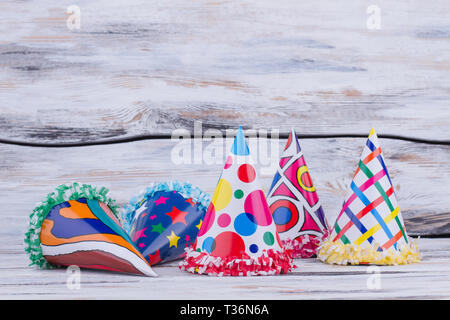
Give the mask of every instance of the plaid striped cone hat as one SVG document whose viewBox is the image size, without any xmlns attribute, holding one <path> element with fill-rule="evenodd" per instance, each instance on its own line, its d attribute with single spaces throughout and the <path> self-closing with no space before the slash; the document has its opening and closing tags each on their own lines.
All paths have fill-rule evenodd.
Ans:
<svg viewBox="0 0 450 320">
<path fill-rule="evenodd" d="M 308 168 L 306 164 L 303 152 L 300 147 L 295 131 L 292 129 L 286 145 L 282 154 L 267 198 L 268 204 L 277 228 L 277 230 L 283 243 L 293 245 L 293 258 L 308 258 L 316 256 L 316 252 L 320 243 L 328 234 L 328 225 L 314 185 L 310 176 Z"/>
<path fill-rule="evenodd" d="M 202 223 L 196 242 L 192 247 L 186 249 L 186 256 L 179 269 L 194 273 L 221 276 L 241 276 L 270 275 L 286 273 L 295 267 L 292 260 L 292 250 L 284 248 L 279 237 L 264 194 L 258 181 L 258 176 L 250 156 L 250 152 L 241 127 L 239 129 L 218 182 L 210 204 Z"/>
<path fill-rule="evenodd" d="M 318 255 L 319 260 L 332 264 L 365 264 L 392 265 L 413 263 L 420 261 L 418 246 L 408 237 L 400 209 L 398 205 L 391 179 L 387 170 L 378 139 L 375 131 L 373 128 L 370 133 L 344 203 L 328 239 L 322 243 Z"/>
</svg>

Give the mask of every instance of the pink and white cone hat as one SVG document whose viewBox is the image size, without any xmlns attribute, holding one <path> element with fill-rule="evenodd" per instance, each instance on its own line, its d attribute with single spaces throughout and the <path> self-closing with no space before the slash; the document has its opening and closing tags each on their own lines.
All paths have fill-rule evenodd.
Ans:
<svg viewBox="0 0 450 320">
<path fill-rule="evenodd" d="M 317 250 L 320 243 L 328 234 L 329 227 L 314 186 L 294 129 L 292 129 L 286 145 L 282 154 L 267 198 L 268 204 L 282 242 L 286 245 L 293 245 L 293 258 L 308 258 L 316 256 Z"/>
<path fill-rule="evenodd" d="M 283 247 L 277 231 L 264 194 L 258 181 L 257 173 L 250 158 L 250 153 L 241 127 L 239 128 L 230 153 L 227 158 L 225 165 L 215 190 L 213 197 L 198 234 L 197 240 L 193 247 L 186 249 L 186 257 L 180 264 L 180 269 L 193 273 L 223 276 L 237 276 L 270 275 L 286 273 L 295 267 L 292 261 L 292 250 Z"/>
<path fill-rule="evenodd" d="M 366 264 L 389 265 L 406 264 L 420 261 L 420 255 L 417 245 L 408 237 L 400 209 L 398 205 L 392 182 L 385 163 L 378 138 L 374 129 L 372 129 L 367 140 L 342 208 L 337 218 L 329 238 L 322 243 L 318 255 L 319 260 L 332 264 Z"/>
</svg>

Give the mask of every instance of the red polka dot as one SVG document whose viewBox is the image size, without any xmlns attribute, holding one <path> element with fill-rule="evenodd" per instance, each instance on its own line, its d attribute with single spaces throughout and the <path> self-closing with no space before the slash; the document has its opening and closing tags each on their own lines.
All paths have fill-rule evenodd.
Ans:
<svg viewBox="0 0 450 320">
<path fill-rule="evenodd" d="M 244 164 L 240 166 L 238 170 L 238 176 L 241 181 L 247 183 L 253 182 L 254 181 L 256 177 L 256 173 L 255 170 L 252 165 L 248 164 Z"/>
<path fill-rule="evenodd" d="M 203 220 L 202 223 L 201 227 L 199 231 L 198 236 L 202 236 L 203 235 L 210 229 L 213 224 L 215 217 L 215 210 L 214 206 L 212 202 L 210 202 L 210 204 Z"/>
<path fill-rule="evenodd" d="M 245 251 L 245 244 L 243 240 L 237 233 L 229 231 L 225 231 L 216 236 L 215 240 L 216 246 L 214 250 L 211 254 L 214 256 L 226 257 L 229 256 L 241 256 Z"/>
<path fill-rule="evenodd" d="M 252 214 L 255 218 L 257 225 L 262 226 L 267 226 L 271 224 L 273 220 L 272 221 L 272 216 L 269 209 L 266 199 L 262 190 L 255 190 L 248 195 L 245 200 L 244 205 L 244 209 L 246 213 Z"/>
<path fill-rule="evenodd" d="M 233 158 L 230 156 L 228 156 L 225 164 L 224 169 L 228 169 L 230 166 L 231 168 L 231 166 L 233 162 Z"/>
</svg>

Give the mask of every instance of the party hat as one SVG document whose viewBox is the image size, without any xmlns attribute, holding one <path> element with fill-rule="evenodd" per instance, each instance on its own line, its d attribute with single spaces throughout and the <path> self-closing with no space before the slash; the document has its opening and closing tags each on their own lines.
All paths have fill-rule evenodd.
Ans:
<svg viewBox="0 0 450 320">
<path fill-rule="evenodd" d="M 313 184 L 301 149 L 294 129 L 292 129 L 289 135 L 288 140 L 280 159 L 267 199 L 270 211 L 273 217 L 278 232 L 283 243 L 293 245 L 293 258 L 309 258 L 315 256 L 319 244 L 328 234 L 328 225 L 315 188 Z"/>
<path fill-rule="evenodd" d="M 26 250 L 29 254 L 32 265 L 37 265 L 42 268 L 51 268 L 57 266 L 68 266 L 75 265 L 82 268 L 96 269 L 151 276 L 156 276 L 149 265 L 121 226 L 117 218 L 117 207 L 114 200 L 107 196 L 108 190 L 104 188 L 98 189 L 89 185 L 74 183 L 70 185 L 62 185 L 56 188 L 55 192 L 49 194 L 32 212 L 25 240 Z"/>
<path fill-rule="evenodd" d="M 292 250 L 283 247 L 268 207 L 264 194 L 259 185 L 257 174 L 250 157 L 250 152 L 241 127 L 239 128 L 206 214 L 199 231 L 197 240 L 194 246 L 186 249 L 186 257 L 180 264 L 180 269 L 194 273 L 224 276 L 228 275 L 235 276 L 268 275 L 286 273 L 294 267 L 292 261 Z"/>
<path fill-rule="evenodd" d="M 169 181 L 167 182 L 156 182 L 149 185 L 144 192 L 132 198 L 129 205 L 125 206 L 122 216 L 125 228 L 141 253 L 151 265 L 170 261 L 184 257 L 184 249 L 194 243 L 210 202 L 210 196 L 194 186 L 186 182 Z"/>
<path fill-rule="evenodd" d="M 420 261 L 420 256 L 417 244 L 408 237 L 389 174 L 384 161 L 380 145 L 374 129 L 372 129 L 365 145 L 356 171 L 353 177 L 347 196 L 333 228 L 330 237 L 321 245 L 318 255 L 319 260 L 332 264 L 370 264 L 387 265 L 406 264 Z"/>
</svg>

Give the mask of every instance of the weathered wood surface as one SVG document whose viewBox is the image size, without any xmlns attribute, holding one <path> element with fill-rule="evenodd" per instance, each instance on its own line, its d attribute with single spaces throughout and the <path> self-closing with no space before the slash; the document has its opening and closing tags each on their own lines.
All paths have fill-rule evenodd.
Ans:
<svg viewBox="0 0 450 320">
<path fill-rule="evenodd" d="M 6 145 L 0 145 L 0 180 L 1 214 L 2 228 L 0 234 L 0 299 L 9 299 L 237 299 L 395 299 L 450 299 L 450 239 L 418 239 L 423 258 L 420 264 L 380 268 L 380 290 L 368 289 L 367 282 L 373 271 L 363 266 L 330 266 L 315 260 L 295 260 L 298 267 L 292 274 L 274 277 L 234 278 L 213 278 L 206 276 L 196 276 L 179 271 L 176 262 L 155 267 L 158 279 L 82 270 L 80 290 L 72 290 L 67 287 L 68 275 L 65 270 L 38 270 L 28 266 L 28 260 L 23 250 L 23 238 L 29 214 L 35 203 L 59 184 L 76 180 L 110 187 L 112 196 L 121 204 L 152 181 L 181 178 L 192 181 L 207 191 L 212 192 L 222 165 L 193 164 L 176 166 L 171 161 L 170 153 L 176 142 L 163 140 L 152 140 L 131 143 L 73 148 L 35 148 Z M 438 172 L 448 170 L 448 151 L 436 146 L 428 146 L 418 154 L 415 143 L 383 140 L 386 157 L 402 210 L 410 233 L 432 232 L 438 228 L 434 226 L 429 230 L 424 230 L 422 226 L 409 224 L 419 209 L 423 213 L 437 212 L 436 216 L 447 216 L 439 222 L 448 230 L 448 207 L 436 198 L 446 198 L 448 187 L 448 179 Z M 364 139 L 321 139 L 319 144 L 313 140 L 302 140 L 302 148 L 308 156 L 308 165 L 326 212 L 331 220 L 338 210 L 345 192 L 345 188 L 351 178 Z M 430 175 L 441 188 L 417 188 L 417 184 L 409 178 L 408 171 L 415 172 L 415 177 L 429 181 Z M 270 170 L 263 171 L 263 183 L 266 191 L 271 179 Z M 428 170 L 418 170 L 416 166 L 426 164 Z M 433 214 L 425 216 L 434 221 Z M 191 295 L 186 295 L 187 287 Z"/>
<path fill-rule="evenodd" d="M 385 266 L 375 270 L 365 266 L 334 266 L 325 264 L 315 259 L 295 259 L 297 269 L 290 274 L 266 277 L 225 277 L 221 278 L 195 275 L 178 270 L 178 262 L 155 266 L 154 270 L 160 277 L 153 278 L 125 275 L 97 271 L 81 270 L 80 279 L 80 289 L 71 289 L 67 286 L 68 276 L 65 269 L 43 270 L 27 267 L 28 262 L 23 252 L 21 241 L 10 237 L 5 237 L 2 233 L 0 241 L 2 241 L 0 265 L 0 299 L 189 299 L 200 300 L 217 299 L 226 300 L 247 299 L 251 300 L 274 299 L 450 299 L 450 239 L 419 239 L 419 245 L 422 252 L 422 263 L 401 266 Z M 380 289 L 375 289 L 366 283 L 379 270 Z"/>
<path fill-rule="evenodd" d="M 450 146 L 450 94 L 449 1 L 377 1 L 381 11 L 381 30 L 367 30 L 368 4 L 357 0 L 346 1 L 345 5 L 336 1 L 302 2 L 292 0 L 268 1 L 147 1 L 143 0 L 57 1 L 43 0 L 39 2 L 8 0 L 0 3 L 0 139 L 26 143 L 44 143 L 49 144 L 94 142 L 145 135 L 170 135 L 176 127 L 193 131 L 195 121 L 201 121 L 204 129 L 250 128 L 277 129 L 284 133 L 294 126 L 300 135 L 367 135 L 372 126 L 381 134 L 440 142 L 436 145 L 382 138 L 382 146 L 409 234 L 438 236 L 450 234 Z M 66 288 L 67 275 L 64 270 L 41 271 L 30 268 L 23 250 L 23 238 L 29 214 L 35 204 L 59 184 L 77 181 L 108 187 L 121 205 L 152 181 L 174 179 L 191 181 L 208 192 L 213 192 L 224 159 L 214 164 L 198 163 L 175 165 L 169 156 L 176 142 L 168 140 L 148 140 L 130 143 L 72 148 L 40 148 L 0 144 L 0 298 L 65 298 L 76 299 L 135 298 L 184 299 L 187 287 L 199 299 L 443 298 L 450 299 L 450 239 L 419 239 L 424 261 L 415 265 L 381 268 L 381 290 L 367 289 L 367 267 L 331 267 L 314 260 L 297 260 L 299 267 L 293 274 L 277 277 L 219 279 L 192 275 L 178 271 L 175 263 L 154 267 L 160 278 L 153 279 L 83 270 L 80 291 Z M 332 223 L 338 213 L 361 152 L 364 138 L 301 139 L 311 174 L 328 218 Z M 81 29 L 67 29 L 67 6 L 77 4 L 81 11 Z M 273 173 L 266 161 L 261 170 L 263 187 L 267 192 Z"/>
<path fill-rule="evenodd" d="M 80 29 L 70 30 L 66 24 L 69 15 L 65 10 L 75 2 L 42 0 L 38 3 L 9 0 L 0 2 L 0 136 L 5 139 L 34 142 L 70 142 L 91 141 L 146 134 L 170 134 L 174 127 L 192 129 L 194 120 L 202 120 L 205 128 L 236 128 L 239 124 L 251 128 L 277 128 L 286 133 L 293 125 L 302 134 L 367 134 L 373 125 L 379 133 L 444 141 L 450 141 L 449 99 L 450 95 L 449 5 L 447 0 L 434 1 L 432 6 L 423 1 L 377 1 L 381 14 L 381 30 L 368 30 L 366 23 L 370 16 L 367 12 L 368 3 L 355 0 L 342 4 L 336 1 L 304 2 L 292 0 L 264 1 L 160 1 L 131 0 L 75 1 L 81 12 Z"/>
<path fill-rule="evenodd" d="M 195 121 L 202 121 L 203 131 L 212 128 L 223 130 L 236 127 L 277 129 L 284 133 L 294 126 L 300 135 L 366 134 L 373 125 L 380 135 L 392 135 L 443 142 L 436 146 L 398 142 L 403 153 L 397 152 L 397 142 L 391 141 L 399 166 L 397 178 L 407 200 L 403 207 L 414 233 L 448 234 L 449 199 L 444 186 L 448 186 L 448 143 L 450 135 L 449 97 L 449 31 L 446 1 L 435 1 L 432 8 L 420 1 L 380 1 L 381 30 L 367 30 L 367 5 L 357 1 L 348 1 L 345 6 L 332 1 L 315 4 L 284 0 L 275 3 L 268 1 L 171 2 L 134 0 L 126 1 L 78 1 L 81 14 L 80 29 L 70 30 L 67 25 L 69 1 L 52 2 L 44 0 L 37 7 L 34 3 L 9 0 L 0 4 L 0 139 L 26 143 L 45 143 L 49 144 L 94 142 L 145 135 L 170 135 L 176 127 L 193 131 Z M 316 170 L 325 204 L 334 213 L 343 196 L 343 187 L 353 171 L 358 152 L 346 162 L 342 156 L 331 156 L 340 145 L 359 151 L 360 141 L 345 140 L 310 140 L 309 162 L 317 161 Z M 188 166 L 188 177 L 196 177 L 199 183 L 215 181 L 217 174 L 196 166 Z M 154 175 L 162 178 L 177 177 L 161 158 L 161 167 L 153 165 Z M 46 149 L 19 149 L 38 158 L 53 152 Z M 82 160 L 86 168 L 95 168 L 93 151 Z M 29 175 L 45 176 L 39 163 Z M 20 158 L 6 158 L 14 165 L 29 160 Z M 20 171 L 8 178 L 13 182 L 26 174 Z M 343 171 L 348 169 L 346 179 L 336 179 Z M 67 183 L 68 174 L 57 181 Z M 112 181 L 106 174 L 102 183 Z M 359 141 L 353 145 L 346 141 Z"/>
<path fill-rule="evenodd" d="M 21 223 L 13 228 L 7 228 L 9 234 L 16 235 L 27 223 L 23 220 L 31 211 L 35 204 L 58 185 L 75 181 L 108 187 L 111 191 L 111 195 L 122 205 L 153 181 L 164 181 L 174 179 L 193 183 L 212 195 L 226 158 L 225 150 L 220 158 L 209 164 L 204 161 L 194 163 L 194 154 L 190 164 L 175 164 L 172 152 L 179 142 L 170 140 L 148 140 L 130 143 L 97 146 L 62 148 L 46 148 L 0 145 L 0 180 L 1 216 L 8 224 L 10 220 L 20 219 Z M 450 147 L 423 145 L 409 142 L 386 139 L 382 139 L 381 142 L 386 161 L 409 233 L 415 235 L 441 235 L 450 233 L 450 204 L 448 200 L 450 163 Z M 347 139 L 332 139 L 302 140 L 301 143 L 312 178 L 329 221 L 333 223 L 340 209 L 358 162 L 365 140 L 361 138 L 349 138 Z M 269 162 L 263 163 L 257 152 L 264 145 L 265 139 L 249 139 L 250 145 L 261 179 L 263 189 L 267 192 L 273 178 L 274 171 Z M 280 140 L 277 146 L 278 150 L 284 148 L 285 140 Z M 202 150 L 206 151 L 210 143 L 204 142 Z M 272 163 L 277 164 L 278 155 Z"/>
</svg>

